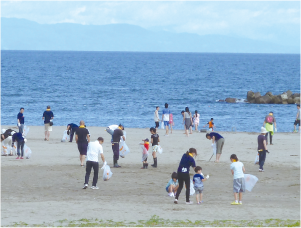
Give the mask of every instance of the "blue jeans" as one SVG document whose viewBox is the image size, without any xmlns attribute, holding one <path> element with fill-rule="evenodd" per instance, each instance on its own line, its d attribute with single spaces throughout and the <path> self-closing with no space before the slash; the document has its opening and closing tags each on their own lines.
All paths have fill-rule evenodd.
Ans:
<svg viewBox="0 0 301 228">
<path fill-rule="evenodd" d="M 20 156 L 20 148 L 21 150 L 21 157 L 23 157 L 24 153 L 24 143 L 25 143 L 23 139 L 22 141 L 18 141 L 17 144 L 17 155 Z"/>
<path fill-rule="evenodd" d="M 262 151 L 260 151 L 259 154 L 259 169 L 262 169 L 263 171 L 263 167 L 266 157 L 266 151 L 264 150 Z"/>
</svg>

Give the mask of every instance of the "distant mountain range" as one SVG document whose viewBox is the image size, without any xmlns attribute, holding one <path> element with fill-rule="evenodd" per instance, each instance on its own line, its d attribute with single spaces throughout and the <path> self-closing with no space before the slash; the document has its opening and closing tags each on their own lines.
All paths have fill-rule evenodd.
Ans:
<svg viewBox="0 0 301 228">
<path fill-rule="evenodd" d="M 219 35 L 201 35 L 186 33 L 177 33 L 161 31 L 151 31 L 138 26 L 126 24 L 94 25 L 85 25 L 69 23 L 49 24 L 41 24 L 24 19 L 8 18 L 1 18 L 1 50 L 47 50 L 70 51 L 123 51 L 146 52 L 202 52 L 225 53 L 300 53 L 300 46 L 290 46 L 280 45 L 263 41 Z"/>
</svg>

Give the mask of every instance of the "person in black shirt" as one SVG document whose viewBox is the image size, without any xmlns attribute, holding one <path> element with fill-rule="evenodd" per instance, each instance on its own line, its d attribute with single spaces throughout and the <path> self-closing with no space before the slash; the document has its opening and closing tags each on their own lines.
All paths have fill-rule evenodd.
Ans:
<svg viewBox="0 0 301 228">
<path fill-rule="evenodd" d="M 152 151 L 153 158 L 154 162 L 155 163 L 151 165 L 152 167 L 157 168 L 157 159 L 156 154 L 158 151 L 158 142 L 160 142 L 159 136 L 160 135 L 156 134 L 156 129 L 152 127 L 151 129 L 150 127 L 150 131 L 152 135 L 151 135 Z"/>
<path fill-rule="evenodd" d="M 18 155 L 16 159 L 23 159 L 24 150 L 24 146 L 25 142 L 23 137 L 22 134 L 23 133 L 18 132 L 20 133 L 14 133 L 12 136 L 12 149 L 14 145 L 15 140 L 17 143 L 17 155 Z M 21 155 L 20 152 L 20 148 L 21 150 Z"/>
<path fill-rule="evenodd" d="M 78 127 L 79 126 L 73 123 L 71 123 L 67 125 L 67 130 L 68 130 L 67 134 L 70 135 L 70 141 L 68 142 L 72 142 L 74 134 L 76 131 Z"/>
<path fill-rule="evenodd" d="M 81 166 L 84 167 L 85 158 L 87 154 L 88 143 L 90 142 L 90 137 L 88 129 L 85 128 L 85 122 L 82 120 L 81 119 L 79 128 L 76 129 L 76 132 L 75 139 L 78 146 L 78 149 L 80 154 L 80 158 Z"/>
<path fill-rule="evenodd" d="M 113 157 L 114 167 L 117 168 L 122 167 L 118 165 L 119 153 L 119 147 L 120 137 L 122 137 L 125 142 L 125 136 L 124 138 L 123 132 L 124 128 L 122 124 L 119 124 L 118 128 L 114 130 L 112 137 L 112 143 Z"/>
<path fill-rule="evenodd" d="M 52 126 L 50 126 L 50 122 L 52 121 L 54 117 L 53 113 L 50 109 L 50 105 L 49 107 L 48 105 L 46 111 L 44 111 L 42 119 L 44 120 L 45 132 L 45 139 L 43 140 L 48 141 L 49 141 L 50 133 L 51 130 L 52 132 Z"/>
</svg>

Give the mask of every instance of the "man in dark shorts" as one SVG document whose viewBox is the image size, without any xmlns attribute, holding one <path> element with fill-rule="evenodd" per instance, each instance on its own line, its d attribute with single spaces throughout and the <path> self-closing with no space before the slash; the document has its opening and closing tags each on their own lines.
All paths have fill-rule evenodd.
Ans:
<svg viewBox="0 0 301 228">
<path fill-rule="evenodd" d="M 215 141 L 216 143 L 216 161 L 214 162 L 219 162 L 220 156 L 221 156 L 224 143 L 224 137 L 219 134 L 215 132 L 210 132 L 212 133 L 208 133 L 207 132 L 206 137 L 208 140 L 212 140 L 212 145 L 213 145 Z"/>
<path fill-rule="evenodd" d="M 119 124 L 118 128 L 114 130 L 112 137 L 112 143 L 113 157 L 114 167 L 117 168 L 122 167 L 118 165 L 119 153 L 119 147 L 120 137 L 122 137 L 125 142 L 125 136 L 124 138 L 123 132 L 124 128 L 122 124 Z"/>
<path fill-rule="evenodd" d="M 300 128 L 301 130 L 300 123 L 300 104 L 297 104 L 297 109 L 298 109 L 295 122 L 294 123 L 294 132 L 297 132 L 296 127 L 298 124 L 299 126 L 299 134 L 300 132 Z"/>
<path fill-rule="evenodd" d="M 20 111 L 17 116 L 18 123 L 17 125 L 19 129 L 19 131 L 22 135 L 23 134 L 24 126 L 24 117 L 23 112 L 24 114 L 24 108 L 20 108 Z"/>
<path fill-rule="evenodd" d="M 68 142 L 72 142 L 74 134 L 78 128 L 78 125 L 74 124 L 75 123 L 71 123 L 67 125 L 67 130 L 68 130 L 67 134 L 70 135 L 70 141 Z"/>
<path fill-rule="evenodd" d="M 81 119 L 79 128 L 76 129 L 76 132 L 75 139 L 78 146 L 78 149 L 80 153 L 80 158 L 81 166 L 84 167 L 85 158 L 87 154 L 88 143 L 90 142 L 90 137 L 88 129 L 86 129 L 85 124 L 86 123 L 82 120 Z"/>
</svg>

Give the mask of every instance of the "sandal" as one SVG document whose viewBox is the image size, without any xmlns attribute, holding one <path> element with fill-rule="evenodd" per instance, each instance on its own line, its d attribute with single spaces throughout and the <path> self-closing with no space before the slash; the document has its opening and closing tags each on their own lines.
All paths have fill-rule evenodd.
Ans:
<svg viewBox="0 0 301 228">
<path fill-rule="evenodd" d="M 8 156 L 13 156 L 13 154 L 9 154 Z"/>
</svg>

